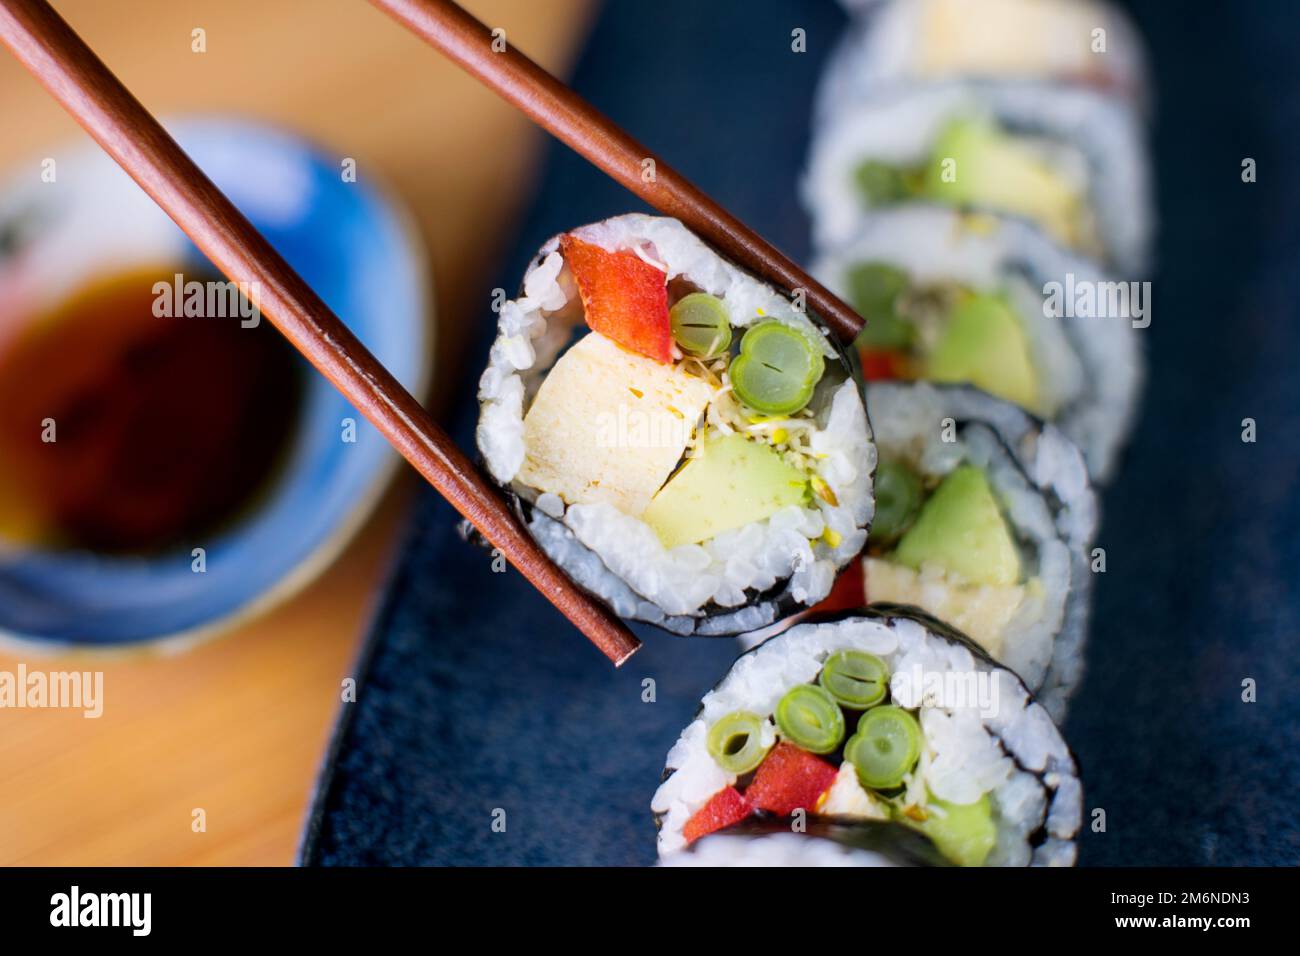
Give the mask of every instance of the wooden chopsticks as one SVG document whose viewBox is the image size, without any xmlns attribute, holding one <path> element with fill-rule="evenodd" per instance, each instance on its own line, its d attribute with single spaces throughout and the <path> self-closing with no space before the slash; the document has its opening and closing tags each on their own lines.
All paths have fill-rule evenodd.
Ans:
<svg viewBox="0 0 1300 956">
<path fill-rule="evenodd" d="M 450 0 L 369 0 L 414 32 L 622 185 L 660 211 L 679 220 L 746 269 L 789 292 L 804 289 L 807 306 L 827 323 L 846 344 L 852 341 L 862 329 L 863 319 L 850 307 L 759 236 L 570 89 L 509 44 L 496 43 L 490 29 Z M 654 177 L 643 177 L 645 160 L 654 160 Z"/>
<path fill-rule="evenodd" d="M 257 283 L 263 312 L 301 353 L 334 384 L 409 462 L 616 665 L 623 663 L 640 643 L 612 613 L 579 589 L 543 552 L 472 463 L 437 426 L 423 408 L 374 357 L 239 212 L 45 0 L 0 0 L 0 40 L 109 154 L 181 228 L 218 269 L 235 282 Z"/>
</svg>

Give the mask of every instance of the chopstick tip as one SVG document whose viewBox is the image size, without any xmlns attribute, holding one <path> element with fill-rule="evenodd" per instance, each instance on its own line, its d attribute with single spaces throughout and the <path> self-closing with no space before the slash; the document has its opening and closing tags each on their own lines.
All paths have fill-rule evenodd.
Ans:
<svg viewBox="0 0 1300 956">
<path fill-rule="evenodd" d="M 642 644 L 637 638 L 630 638 L 631 643 L 627 644 L 610 654 L 610 659 L 615 668 L 621 668 L 635 653 L 641 649 Z"/>
</svg>

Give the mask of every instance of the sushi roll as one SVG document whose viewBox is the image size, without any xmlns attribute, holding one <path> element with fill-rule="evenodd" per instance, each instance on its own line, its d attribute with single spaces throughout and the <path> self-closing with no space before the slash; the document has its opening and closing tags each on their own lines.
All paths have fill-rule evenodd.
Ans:
<svg viewBox="0 0 1300 956">
<path fill-rule="evenodd" d="M 912 609 L 883 608 L 798 625 L 741 656 L 701 705 L 700 711 L 668 753 L 664 780 L 652 800 L 661 859 L 674 860 L 699 840 L 699 852 L 718 857 L 727 852 L 717 837 L 731 837 L 733 849 L 752 858 L 784 856 L 789 847 L 760 848 L 751 841 L 828 836 L 823 825 L 839 827 L 842 838 L 874 828 L 876 847 L 900 847 L 888 828 L 907 828 L 923 835 L 947 863 L 970 866 L 1073 865 L 1082 798 L 1075 762 L 1052 720 L 1014 673 L 998 665 L 961 634 Z M 803 855 L 828 855 L 833 849 L 820 842 Z"/>
<path fill-rule="evenodd" d="M 956 81 L 904 90 L 846 104 L 814 135 L 801 192 L 813 221 L 814 240 L 820 249 L 833 248 L 853 237 L 869 213 L 907 203 L 926 203 L 1023 219 L 1033 223 L 1060 244 L 1082 254 L 1108 262 L 1127 275 L 1145 269 L 1152 225 L 1150 188 L 1141 126 L 1132 110 L 1117 101 L 1084 89 L 1015 83 L 979 84 Z"/>
<path fill-rule="evenodd" d="M 1093 480 L 1105 481 L 1112 475 L 1119 453 L 1132 426 L 1144 374 L 1139 340 L 1149 303 L 1130 300 L 1131 284 L 1115 281 L 1086 259 L 1062 251 L 1036 230 L 1020 222 L 971 216 L 933 207 L 907 207 L 874 214 L 854 238 L 820 257 L 812 269 L 819 279 L 853 305 L 867 322 L 856 344 L 867 379 L 900 379 L 972 384 L 1060 427 L 1084 452 Z M 1058 290 L 1087 287 L 1096 293 L 1096 314 L 1076 317 L 1052 304 Z"/>
<path fill-rule="evenodd" d="M 952 865 L 929 839 L 912 827 L 881 820 L 843 821 L 830 819 L 807 821 L 799 833 L 791 832 L 789 821 L 783 819 L 751 817 L 725 830 L 698 839 L 679 852 L 671 853 L 660 860 L 660 866 L 681 867 L 940 867 Z"/>
<path fill-rule="evenodd" d="M 729 635 L 763 627 L 825 598 L 838 571 L 862 552 L 872 514 L 875 452 L 859 386 L 846 353 L 794 303 L 723 258 L 674 219 L 627 214 L 570 231 L 545 244 L 524 276 L 522 295 L 500 307 L 498 334 L 479 388 L 478 448 L 492 477 L 512 496 L 529 531 L 576 583 L 608 604 L 616 614 L 685 635 Z"/>
<path fill-rule="evenodd" d="M 1079 451 L 1056 427 L 1042 424 L 1014 406 L 971 388 L 917 384 L 873 383 L 868 387 L 868 406 L 875 422 L 880 460 L 877 473 L 877 514 L 862 566 L 866 600 L 917 606 L 969 637 L 989 655 L 1018 674 L 1056 720 L 1063 718 L 1068 698 L 1080 679 L 1091 588 L 1090 551 L 1098 507 Z"/>
<path fill-rule="evenodd" d="M 1145 54 L 1137 33 L 1127 16 L 1113 5 L 1092 0 L 843 0 L 845 6 L 862 13 L 831 55 L 821 108 L 824 112 L 849 99 L 859 99 L 901 84 L 912 85 L 962 78 L 992 81 L 1054 82 L 1096 90 L 1139 103 L 1146 100 Z"/>
</svg>

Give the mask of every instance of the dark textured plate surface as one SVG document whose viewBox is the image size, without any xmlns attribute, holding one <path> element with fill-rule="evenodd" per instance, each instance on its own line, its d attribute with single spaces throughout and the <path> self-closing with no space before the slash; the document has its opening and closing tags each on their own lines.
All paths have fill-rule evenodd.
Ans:
<svg viewBox="0 0 1300 956">
<path fill-rule="evenodd" d="M 1135 12 L 1150 44 L 1157 86 L 1155 157 L 1163 225 L 1152 325 L 1143 335 L 1152 369 L 1138 431 L 1105 502 L 1101 536 L 1108 568 L 1098 581 L 1088 673 L 1064 730 L 1083 767 L 1086 807 L 1105 810 L 1105 832 L 1084 831 L 1080 862 L 1090 865 L 1293 864 L 1300 860 L 1296 794 L 1300 786 L 1300 504 L 1295 493 L 1300 465 L 1300 290 L 1296 128 L 1300 120 L 1299 43 L 1289 3 L 1257 1 L 1243 4 L 1138 3 Z M 308 864 L 645 864 L 655 857 L 649 805 L 667 749 L 736 653 L 734 641 L 682 640 L 649 632 L 644 650 L 617 673 L 514 572 L 494 574 L 488 557 L 457 539 L 451 509 L 427 491 L 413 514 L 410 538 L 369 643 L 359 701 L 346 709 L 303 846 Z M 807 110 L 816 76 L 843 17 L 830 3 L 668 1 L 607 4 L 573 80 L 579 90 L 788 252 L 804 256 L 808 231 L 793 192 L 807 138 Z M 546 154 L 542 188 L 498 285 L 512 289 L 533 251 L 554 231 L 637 207 L 628 195 L 566 150 L 552 146 Z M 467 376 L 456 426 L 463 448 L 472 446 L 474 376 Z M 1258 161 L 1259 182 L 1243 184 L 1239 170 L 1247 156 Z M 789 52 L 794 28 L 807 30 L 808 53 Z M 1242 681 L 1257 681 L 1258 702 L 1242 702 Z M 1244 418 L 1257 421 L 1258 441 L 1241 441 Z M 491 335 L 485 292 L 483 351 Z"/>
</svg>

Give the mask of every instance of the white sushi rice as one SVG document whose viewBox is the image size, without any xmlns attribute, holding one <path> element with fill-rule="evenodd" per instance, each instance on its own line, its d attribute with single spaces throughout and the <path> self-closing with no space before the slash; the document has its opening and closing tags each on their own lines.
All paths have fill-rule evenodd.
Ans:
<svg viewBox="0 0 1300 956">
<path fill-rule="evenodd" d="M 732 633 L 771 623 L 778 611 L 772 600 L 749 604 L 753 594 L 767 592 L 788 581 L 785 591 L 797 604 L 814 605 L 829 593 L 836 573 L 862 550 L 873 511 L 872 480 L 876 457 L 859 388 L 852 379 L 840 383 L 823 403 L 809 436 L 814 471 L 832 490 L 836 505 L 819 499 L 815 507 L 790 506 L 764 520 L 722 533 L 704 542 L 666 549 L 648 524 L 605 503 L 567 504 L 555 495 L 540 494 L 516 480 L 525 456 L 523 424 L 529 401 L 582 318 L 576 287 L 559 251 L 559 236 L 545 245 L 525 276 L 522 296 L 504 304 L 500 313 L 498 334 L 479 388 L 481 411 L 476 440 L 492 476 L 535 505 L 529 527 L 550 556 L 584 587 L 608 601 L 619 616 L 648 621 L 682 633 Z M 726 302 L 733 326 L 745 327 L 765 318 L 798 327 L 823 344 L 824 355 L 835 360 L 838 353 L 804 314 L 772 289 L 726 261 L 674 219 L 633 214 L 574 229 L 572 235 L 609 251 L 635 250 L 647 261 L 666 266 L 669 280 L 680 277 Z"/>
<path fill-rule="evenodd" d="M 670 854 L 659 861 L 659 866 L 680 867 L 892 867 L 906 865 L 882 853 L 846 846 L 832 840 L 808 834 L 778 833 L 751 836 L 728 834 L 724 832 L 708 836 L 698 841 L 691 851 Z"/>
<path fill-rule="evenodd" d="M 873 383 L 867 394 L 881 456 L 906 460 L 924 476 L 940 478 L 965 462 L 983 469 L 1024 552 L 1024 576 L 1038 578 L 1042 598 L 1025 602 L 1008 624 L 1002 640 L 1000 662 L 1015 671 L 1034 690 L 1054 717 L 1063 717 L 1067 700 L 1082 673 L 1082 650 L 1091 580 L 1089 549 L 1097 521 L 1097 504 L 1080 451 L 1055 426 L 1041 426 L 1014 406 L 973 389 L 914 384 Z"/>
<path fill-rule="evenodd" d="M 736 783 L 737 777 L 721 769 L 707 750 L 707 728 L 725 715 L 739 709 L 769 716 L 789 688 L 815 679 L 827 657 L 841 648 L 865 651 L 881 657 L 891 670 L 891 696 L 901 707 L 918 707 L 925 742 L 908 793 L 929 791 L 946 802 L 969 803 L 989 795 L 998 836 L 986 865 L 1071 865 L 1075 857 L 1074 837 L 1081 822 L 1081 791 L 1073 758 L 1051 719 L 1014 674 L 907 617 L 854 617 L 831 623 L 798 625 L 741 657 L 714 690 L 703 698 L 700 712 L 666 756 L 667 777 L 653 797 L 651 808 L 660 818 L 659 853 L 668 858 L 686 845 L 682 828 L 717 792 Z M 924 693 L 932 674 L 984 677 L 988 692 L 980 703 L 939 700 Z"/>
<path fill-rule="evenodd" d="M 1049 312 L 1046 290 L 1055 283 L 1104 289 L 1115 280 L 1086 259 L 1063 251 L 1026 223 L 983 217 L 974 220 L 953 210 L 926 206 L 912 206 L 873 213 L 854 238 L 819 256 L 812 272 L 839 295 L 849 294 L 848 276 L 854 265 L 883 261 L 904 271 L 915 285 L 959 285 L 983 292 L 1005 290 L 1025 330 L 1043 398 L 1035 412 L 1053 422 L 1083 449 L 1093 478 L 1103 481 L 1113 473 L 1120 450 L 1131 428 L 1144 376 L 1142 351 L 1132 303 L 1111 315 L 1061 318 Z"/>
<path fill-rule="evenodd" d="M 1078 192 L 1086 196 L 1102 248 L 1107 259 L 1129 273 L 1142 271 L 1147 261 L 1153 221 L 1151 192 L 1141 124 L 1134 112 L 1115 100 L 1086 89 L 1035 85 L 954 81 L 887 93 L 839 105 L 815 134 L 800 191 L 813 221 L 814 241 L 820 249 L 832 249 L 852 239 L 868 216 L 855 181 L 856 168 L 868 158 L 900 166 L 925 162 L 944 127 L 953 119 L 988 119 L 1038 141 L 1051 156 L 1053 167 L 1074 182 Z"/>
</svg>

